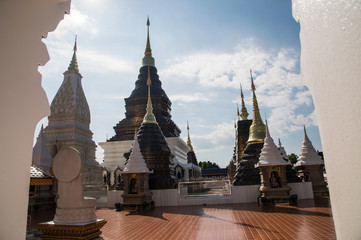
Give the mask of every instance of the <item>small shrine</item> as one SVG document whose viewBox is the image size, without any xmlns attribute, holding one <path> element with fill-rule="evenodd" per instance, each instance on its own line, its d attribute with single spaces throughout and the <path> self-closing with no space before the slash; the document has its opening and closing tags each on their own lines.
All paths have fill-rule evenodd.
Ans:
<svg viewBox="0 0 361 240">
<path fill-rule="evenodd" d="M 122 194 L 123 202 L 123 209 L 126 210 L 135 210 L 135 211 L 148 209 L 153 208 L 154 204 L 152 200 L 152 194 L 149 190 L 149 174 L 153 172 L 148 169 L 139 147 L 138 139 L 137 134 L 135 134 L 133 148 L 128 161 L 122 173 L 124 181 L 124 193 Z"/>
<path fill-rule="evenodd" d="M 323 173 L 324 169 L 324 162 L 321 157 L 317 153 L 307 135 L 305 127 L 304 128 L 304 139 L 302 145 L 301 152 L 299 156 L 298 160 L 294 167 L 298 170 L 298 173 L 301 178 L 303 182 L 312 182 L 312 185 L 314 196 L 327 195 L 328 191 L 326 185 L 327 185 L 324 179 Z"/>
<path fill-rule="evenodd" d="M 274 142 L 269 132 L 267 121 L 266 122 L 266 136 L 264 140 L 264 145 L 260 153 L 259 162 L 254 166 L 260 170 L 261 181 L 261 185 L 259 189 L 261 193 L 261 202 L 266 205 L 270 203 L 274 203 L 275 200 L 282 200 L 289 199 L 289 193 L 291 189 L 287 184 L 286 173 L 286 168 L 290 163 L 285 161 L 282 157 L 280 152 Z"/>
</svg>

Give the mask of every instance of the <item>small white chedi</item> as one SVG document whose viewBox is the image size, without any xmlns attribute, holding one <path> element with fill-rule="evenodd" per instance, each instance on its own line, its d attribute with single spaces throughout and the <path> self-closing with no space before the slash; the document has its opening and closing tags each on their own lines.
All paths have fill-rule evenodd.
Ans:
<svg viewBox="0 0 361 240">
<path fill-rule="evenodd" d="M 266 166 L 272 166 L 289 165 L 290 163 L 285 161 L 282 157 L 281 153 L 277 146 L 275 144 L 273 139 L 270 135 L 267 120 L 266 123 L 266 136 L 264 140 L 264 145 L 262 149 L 260 154 L 259 161 L 255 166 L 255 167 Z"/>
<path fill-rule="evenodd" d="M 150 171 L 146 165 L 145 161 L 140 150 L 137 134 L 135 133 L 133 148 L 128 161 L 124 168 L 123 172 L 128 173 L 151 173 L 154 171 Z"/>
<path fill-rule="evenodd" d="M 152 194 L 149 190 L 149 174 L 154 172 L 149 170 L 143 157 L 139 146 L 137 134 L 135 133 L 133 148 L 128 161 L 122 173 L 124 181 L 124 193 L 122 194 L 123 202 L 123 206 L 124 210 L 143 210 L 153 208 Z"/>
<path fill-rule="evenodd" d="M 324 170 L 324 162 L 321 157 L 317 153 L 307 135 L 305 127 L 304 128 L 304 138 L 298 160 L 295 166 L 296 170 L 297 169 L 299 174 L 304 182 L 312 182 L 313 192 L 315 196 L 322 195 L 327 195 L 328 193 L 327 185 L 324 178 L 323 174 Z"/>
<path fill-rule="evenodd" d="M 322 165 L 325 163 L 324 162 L 320 156 L 318 154 L 314 148 L 311 141 L 309 139 L 307 135 L 305 127 L 304 128 L 304 139 L 302 145 L 301 151 L 297 162 L 295 165 L 295 167 L 299 167 L 309 165 Z"/>
<path fill-rule="evenodd" d="M 266 123 L 266 136 L 264 140 L 264 145 L 260 153 L 259 162 L 254 166 L 260 169 L 261 181 L 261 185 L 259 189 L 261 193 L 261 197 L 265 199 L 265 203 L 273 200 L 280 199 L 288 199 L 291 188 L 287 185 L 286 172 L 286 166 L 290 164 L 283 159 L 281 154 L 274 141 L 270 135 L 267 120 Z"/>
<path fill-rule="evenodd" d="M 63 224 L 86 223 L 98 220 L 95 214 L 96 206 L 96 202 L 94 198 L 84 197 L 83 193 L 82 176 L 81 178 L 82 161 L 79 153 L 75 148 L 69 147 L 65 147 L 60 150 L 55 157 L 53 163 L 53 169 L 54 175 L 58 181 L 58 196 L 56 212 L 54 219 L 54 223 Z"/>
</svg>

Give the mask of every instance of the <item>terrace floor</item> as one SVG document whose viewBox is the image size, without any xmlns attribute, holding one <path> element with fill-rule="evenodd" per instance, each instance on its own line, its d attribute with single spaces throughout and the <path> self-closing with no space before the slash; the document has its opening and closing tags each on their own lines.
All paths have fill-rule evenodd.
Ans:
<svg viewBox="0 0 361 240">
<path fill-rule="evenodd" d="M 103 239 L 107 240 L 120 239 L 208 239 L 325 239 L 336 239 L 335 231 L 328 198 L 318 198 L 320 199 L 300 200 L 297 207 L 284 204 L 273 206 L 262 207 L 254 203 L 240 204 L 193 206 L 169 207 L 157 207 L 142 214 L 137 214 L 126 212 L 117 212 L 113 209 L 98 209 L 96 213 L 99 218 L 105 219 L 107 223 L 101 230 Z M 34 217 L 33 224 L 41 219 Z M 52 219 L 44 219 L 43 215 L 43 221 Z"/>
</svg>

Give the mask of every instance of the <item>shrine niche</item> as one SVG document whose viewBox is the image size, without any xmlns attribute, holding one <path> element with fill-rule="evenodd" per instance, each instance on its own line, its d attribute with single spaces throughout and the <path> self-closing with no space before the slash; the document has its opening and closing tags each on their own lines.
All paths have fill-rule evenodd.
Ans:
<svg viewBox="0 0 361 240">
<path fill-rule="evenodd" d="M 152 200 L 152 194 L 149 190 L 149 175 L 153 171 L 149 171 L 144 160 L 139 146 L 137 134 L 135 134 L 133 148 L 128 161 L 122 173 L 122 175 L 124 182 L 124 193 L 122 194 L 123 202 L 121 209 L 128 211 L 139 211 L 148 209 L 153 208 L 154 204 Z"/>
<path fill-rule="evenodd" d="M 266 121 L 266 137 L 264 141 L 264 145 L 260 155 L 259 162 L 254 166 L 260 170 L 261 184 L 259 190 L 261 194 L 259 198 L 263 205 L 274 204 L 278 201 L 289 201 L 290 198 L 289 193 L 291 189 L 287 184 L 286 172 L 286 168 L 290 163 L 283 160 L 282 156 L 269 133 L 268 126 Z"/>
</svg>

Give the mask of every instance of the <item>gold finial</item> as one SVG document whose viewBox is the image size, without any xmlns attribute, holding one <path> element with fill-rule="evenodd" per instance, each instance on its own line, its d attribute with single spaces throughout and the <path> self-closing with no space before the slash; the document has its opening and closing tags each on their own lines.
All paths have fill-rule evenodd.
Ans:
<svg viewBox="0 0 361 240">
<path fill-rule="evenodd" d="M 254 83 L 252 74 L 252 70 L 250 69 L 251 83 L 251 90 L 254 91 L 256 90 Z"/>
<path fill-rule="evenodd" d="M 193 147 L 191 143 L 189 132 L 189 124 L 187 120 L 187 130 L 188 134 L 187 145 L 189 146 L 190 150 L 190 152 L 193 152 Z"/>
<path fill-rule="evenodd" d="M 146 113 L 143 120 L 142 124 L 147 124 L 149 123 L 158 124 L 155 117 L 153 113 L 152 103 L 151 102 L 150 89 L 151 83 L 150 72 L 150 68 L 148 65 L 148 77 L 147 81 L 148 91 L 148 99 L 147 104 Z"/>
<path fill-rule="evenodd" d="M 149 25 L 150 27 L 149 15 L 147 18 L 147 24 L 146 22 L 147 28 L 147 41 L 146 45 L 145 54 L 147 56 L 152 56 L 151 47 L 150 48 L 149 32 Z"/>
<path fill-rule="evenodd" d="M 249 140 L 248 138 L 247 144 L 263 143 L 266 133 L 266 129 L 265 124 L 264 124 L 260 115 L 258 104 L 255 92 L 255 88 L 252 75 L 252 71 L 250 71 L 251 77 L 251 86 L 253 93 L 253 119 L 251 127 L 250 125 L 250 129 Z"/>
<path fill-rule="evenodd" d="M 147 28 L 147 37 L 146 48 L 144 54 L 145 55 L 142 60 L 142 65 L 145 66 L 155 66 L 155 61 L 153 57 L 152 56 L 152 52 L 150 44 L 149 31 L 150 22 L 149 19 L 149 15 L 147 18 L 147 24 L 146 22 Z"/>
<path fill-rule="evenodd" d="M 77 60 L 76 54 L 77 50 L 77 34 L 75 37 L 75 42 L 73 50 L 74 51 L 71 62 L 70 63 L 68 69 L 68 71 L 74 71 L 79 72 Z"/>
<path fill-rule="evenodd" d="M 249 115 L 245 106 L 244 99 L 244 97 L 241 84 L 240 84 L 241 100 L 241 112 L 240 117 L 241 115 L 242 120 L 247 120 L 248 115 Z M 252 81 L 253 83 L 253 80 Z"/>
</svg>

